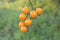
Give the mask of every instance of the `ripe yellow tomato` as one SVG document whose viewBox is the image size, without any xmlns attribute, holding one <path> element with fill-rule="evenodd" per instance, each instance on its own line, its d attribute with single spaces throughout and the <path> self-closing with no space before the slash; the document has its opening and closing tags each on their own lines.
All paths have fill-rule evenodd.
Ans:
<svg viewBox="0 0 60 40">
<path fill-rule="evenodd" d="M 42 8 L 37 8 L 36 11 L 38 15 L 42 15 L 43 11 Z"/>
<path fill-rule="evenodd" d="M 28 14 L 30 11 L 28 7 L 24 7 L 23 9 L 23 13 L 26 14 Z"/>
<path fill-rule="evenodd" d="M 27 18 L 25 14 L 24 15 L 23 13 L 19 15 L 20 20 L 26 20 L 26 18 Z"/>
<path fill-rule="evenodd" d="M 36 12 L 37 11 L 31 11 L 30 14 L 31 19 L 32 18 L 36 18 L 38 16 Z"/>
<path fill-rule="evenodd" d="M 27 26 L 31 26 L 32 24 L 32 20 L 30 19 L 26 19 L 25 22 L 26 27 Z"/>
<path fill-rule="evenodd" d="M 20 22 L 18 25 L 20 29 L 21 26 L 25 26 L 25 23 L 23 22 Z"/>
<path fill-rule="evenodd" d="M 20 32 L 28 32 L 28 27 L 25 26 L 21 26 L 20 30 L 22 31 Z"/>
</svg>

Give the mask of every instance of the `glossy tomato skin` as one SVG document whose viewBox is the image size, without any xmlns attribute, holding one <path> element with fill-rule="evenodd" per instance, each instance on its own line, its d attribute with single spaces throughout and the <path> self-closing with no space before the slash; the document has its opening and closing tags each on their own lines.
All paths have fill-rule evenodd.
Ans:
<svg viewBox="0 0 60 40">
<path fill-rule="evenodd" d="M 26 14 L 27 14 L 31 11 L 30 10 L 28 7 L 24 7 L 23 9 L 23 13 Z"/>
<path fill-rule="evenodd" d="M 20 20 L 26 20 L 26 18 L 27 18 L 25 14 L 24 15 L 23 13 L 19 15 Z"/>
<path fill-rule="evenodd" d="M 31 11 L 30 14 L 31 19 L 32 18 L 36 18 L 38 16 L 36 12 L 37 11 Z"/>
<path fill-rule="evenodd" d="M 25 20 L 25 25 L 27 26 L 31 26 L 32 24 L 32 20 L 28 19 Z"/>
<path fill-rule="evenodd" d="M 36 11 L 38 15 L 42 15 L 43 11 L 42 8 L 37 8 Z"/>
<path fill-rule="evenodd" d="M 28 32 L 28 27 L 24 26 L 21 26 L 20 31 L 23 32 Z"/>
<path fill-rule="evenodd" d="M 19 26 L 18 24 L 19 28 L 22 26 L 25 26 L 25 23 L 23 22 L 19 22 Z"/>
</svg>

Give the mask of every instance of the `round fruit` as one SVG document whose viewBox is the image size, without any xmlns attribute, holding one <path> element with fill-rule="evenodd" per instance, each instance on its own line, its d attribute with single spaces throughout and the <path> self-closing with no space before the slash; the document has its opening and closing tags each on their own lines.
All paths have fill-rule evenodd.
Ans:
<svg viewBox="0 0 60 40">
<path fill-rule="evenodd" d="M 20 30 L 22 31 L 20 32 L 28 32 L 28 27 L 24 26 L 22 26 Z"/>
<path fill-rule="evenodd" d="M 38 15 L 42 15 L 43 11 L 42 12 L 42 8 L 37 8 L 36 11 Z"/>
<path fill-rule="evenodd" d="M 19 16 L 20 20 L 26 20 L 26 18 L 27 18 L 25 14 L 20 14 Z"/>
<path fill-rule="evenodd" d="M 37 15 L 36 11 L 32 11 L 30 14 L 31 19 L 32 18 L 36 18 L 37 16 Z"/>
<path fill-rule="evenodd" d="M 25 20 L 25 25 L 27 26 L 31 26 L 32 24 L 32 20 L 28 19 Z"/>
<path fill-rule="evenodd" d="M 19 26 L 20 29 L 21 26 L 25 26 L 25 23 L 24 22 L 20 22 L 18 26 Z"/>
<path fill-rule="evenodd" d="M 28 7 L 24 7 L 23 9 L 23 13 L 26 14 L 28 14 L 30 11 Z"/>
</svg>

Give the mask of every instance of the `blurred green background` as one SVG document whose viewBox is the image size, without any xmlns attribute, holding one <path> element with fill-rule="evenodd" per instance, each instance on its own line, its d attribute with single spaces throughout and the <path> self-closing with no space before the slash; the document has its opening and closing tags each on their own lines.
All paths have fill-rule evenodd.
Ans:
<svg viewBox="0 0 60 40">
<path fill-rule="evenodd" d="M 60 40 L 60 0 L 0 0 L 0 40 Z M 18 23 L 20 22 L 19 18 L 19 14 L 23 11 L 21 11 L 24 6 L 28 6 L 31 10 L 35 10 L 36 8 L 41 7 L 43 10 L 43 15 L 39 16 L 35 19 L 34 18 L 32 27 L 29 27 L 29 32 L 25 33 L 20 32 L 20 29 L 18 27 Z"/>
</svg>

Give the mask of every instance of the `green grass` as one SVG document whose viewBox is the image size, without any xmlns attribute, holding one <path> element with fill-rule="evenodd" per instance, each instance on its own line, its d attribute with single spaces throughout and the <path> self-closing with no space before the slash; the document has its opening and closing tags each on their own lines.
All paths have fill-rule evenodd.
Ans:
<svg viewBox="0 0 60 40">
<path fill-rule="evenodd" d="M 18 12 L 15 10 L 1 9 L 0 10 L 0 40 L 60 40 L 59 36 L 60 38 L 59 34 L 60 36 L 60 31 L 59 33 L 60 29 L 60 24 L 59 26 L 60 22 L 60 13 L 57 9 L 57 11 L 53 11 L 50 9 L 45 9 L 43 15 L 39 16 L 35 19 L 33 19 L 33 23 L 32 27 L 29 27 L 29 32 L 25 33 L 20 32 L 20 29 L 18 28 L 18 24 L 20 20 L 19 18 L 19 14 L 22 12 L 18 11 Z M 59 27 L 59 28 L 58 29 L 58 27 Z"/>
</svg>

